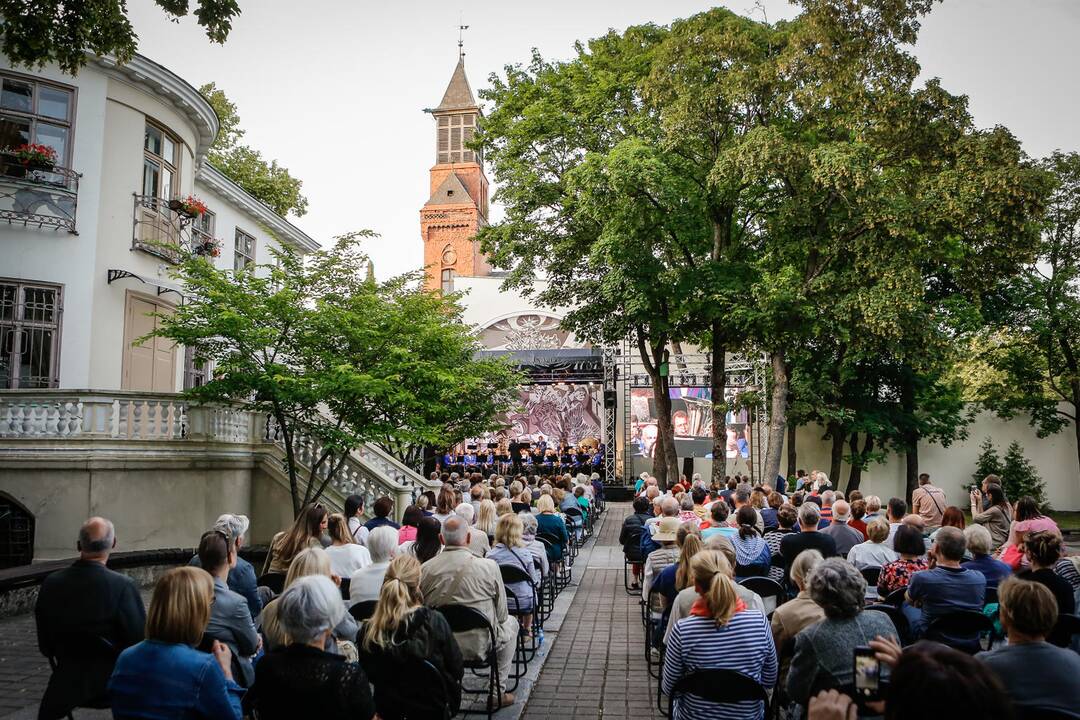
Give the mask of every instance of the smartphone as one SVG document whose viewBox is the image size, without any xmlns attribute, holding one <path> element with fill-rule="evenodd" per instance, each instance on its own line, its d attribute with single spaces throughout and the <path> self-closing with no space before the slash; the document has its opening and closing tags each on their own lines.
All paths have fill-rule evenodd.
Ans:
<svg viewBox="0 0 1080 720">
<path fill-rule="evenodd" d="M 864 702 L 880 700 L 881 667 L 879 662 L 871 648 L 867 646 L 858 646 L 853 649 L 854 686 L 858 699 Z"/>
</svg>

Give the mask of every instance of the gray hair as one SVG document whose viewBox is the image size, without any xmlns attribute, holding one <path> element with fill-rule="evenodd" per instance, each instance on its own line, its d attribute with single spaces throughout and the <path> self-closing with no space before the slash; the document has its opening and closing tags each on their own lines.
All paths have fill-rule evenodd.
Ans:
<svg viewBox="0 0 1080 720">
<path fill-rule="evenodd" d="M 935 535 L 935 544 L 938 548 L 938 552 L 946 559 L 954 561 L 959 561 L 963 559 L 966 548 L 966 542 L 964 533 L 958 528 L 949 526 L 944 526 L 939 529 Z"/>
<path fill-rule="evenodd" d="M 816 504 L 812 502 L 804 502 L 799 508 L 798 518 L 801 526 L 812 527 L 816 528 L 820 521 L 821 516 L 820 511 Z"/>
<path fill-rule="evenodd" d="M 697 483 L 701 482 L 702 478 L 701 474 L 699 473 L 693 473 L 692 478 L 692 483 Z"/>
<path fill-rule="evenodd" d="M 748 484 L 740 483 L 735 490 L 734 497 L 735 502 L 739 504 L 745 504 L 749 502 L 752 490 Z"/>
<path fill-rule="evenodd" d="M 836 496 L 834 492 L 830 490 L 826 490 L 821 494 L 821 498 L 823 505 L 832 505 L 835 501 Z"/>
<path fill-rule="evenodd" d="M 812 549 L 808 549 L 799 553 L 791 565 L 790 570 L 791 579 L 801 588 L 805 588 L 807 578 L 811 573 L 824 559 L 822 555 L 818 550 Z"/>
<path fill-rule="evenodd" d="M 469 531 L 469 525 L 463 518 L 455 517 L 450 517 L 443 524 L 441 533 L 444 545 L 448 547 L 457 547 L 464 546 L 467 542 Z"/>
<path fill-rule="evenodd" d="M 538 530 L 538 523 L 535 516 L 529 512 L 523 512 L 518 515 L 522 523 L 523 529 L 523 535 L 535 536 Z"/>
<path fill-rule="evenodd" d="M 250 522 L 247 516 L 238 514 L 230 514 L 226 513 L 219 516 L 214 525 L 214 529 L 224 529 L 228 531 L 228 535 L 232 538 L 234 543 L 239 544 L 249 529 Z"/>
<path fill-rule="evenodd" d="M 475 507 L 470 503 L 463 502 L 454 508 L 454 513 L 467 521 L 470 525 L 473 521 L 475 512 Z"/>
<path fill-rule="evenodd" d="M 277 619 L 291 642 L 307 644 L 315 640 L 326 631 L 335 628 L 345 615 L 345 608 L 340 591 L 328 577 L 321 575 L 312 575 L 298 578 L 285 591 L 277 601 L 278 605 Z"/>
<path fill-rule="evenodd" d="M 89 519 L 80 527 L 79 536 L 79 547 L 81 552 L 92 554 L 107 552 L 112 549 L 115 541 L 115 529 L 113 523 L 105 518 L 95 517 Z M 94 530 L 100 529 L 103 524 L 106 531 L 99 537 L 94 537 Z"/>
<path fill-rule="evenodd" d="M 980 525 L 974 524 L 966 527 L 963 532 L 967 547 L 974 556 L 988 555 L 992 548 L 993 541 L 990 532 L 984 527 Z"/>
<path fill-rule="evenodd" d="M 389 526 L 383 525 L 371 531 L 367 540 L 366 546 L 373 562 L 385 562 L 391 559 L 398 544 L 398 531 Z"/>
<path fill-rule="evenodd" d="M 822 608 L 827 618 L 834 619 L 843 619 L 855 617 L 862 609 L 866 588 L 866 581 L 858 570 L 843 558 L 830 558 L 823 561 L 814 568 L 807 579 L 808 590 L 812 599 Z"/>
<path fill-rule="evenodd" d="M 669 517 L 674 517 L 678 515 L 680 510 L 679 502 L 673 497 L 667 496 L 662 499 L 660 504 L 662 515 Z"/>
<path fill-rule="evenodd" d="M 686 511 L 691 511 L 694 509 L 694 505 L 693 498 L 688 494 L 684 494 L 680 502 L 680 506 L 681 510 Z"/>
</svg>

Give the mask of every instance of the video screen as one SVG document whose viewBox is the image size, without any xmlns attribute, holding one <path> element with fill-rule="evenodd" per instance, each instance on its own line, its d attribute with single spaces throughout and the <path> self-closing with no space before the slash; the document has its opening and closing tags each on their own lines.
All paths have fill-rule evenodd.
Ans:
<svg viewBox="0 0 1080 720">
<path fill-rule="evenodd" d="M 712 458 L 712 398 L 710 389 L 703 387 L 679 387 L 669 389 L 672 406 L 672 421 L 675 438 L 676 450 L 680 457 L 699 457 Z M 634 457 L 652 457 L 658 432 L 656 406 L 652 390 L 648 388 L 632 388 L 631 393 L 631 452 Z M 726 416 L 727 442 L 726 458 L 730 460 L 750 458 L 751 442 L 749 415 L 745 408 L 735 411 L 729 411 Z M 731 388 L 729 402 L 734 399 L 735 389 Z"/>
</svg>

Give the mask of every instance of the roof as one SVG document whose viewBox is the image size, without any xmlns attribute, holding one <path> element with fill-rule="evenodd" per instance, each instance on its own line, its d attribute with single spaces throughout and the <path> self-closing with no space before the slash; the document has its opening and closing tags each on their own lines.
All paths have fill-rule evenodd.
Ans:
<svg viewBox="0 0 1080 720">
<path fill-rule="evenodd" d="M 479 107 L 465 73 L 464 64 L 464 58 L 460 57 L 443 97 L 435 112 L 466 109 L 473 109 Z"/>
<path fill-rule="evenodd" d="M 468 203 L 473 205 L 474 201 L 455 172 L 451 172 L 444 180 L 431 196 L 426 205 L 447 205 Z"/>
</svg>

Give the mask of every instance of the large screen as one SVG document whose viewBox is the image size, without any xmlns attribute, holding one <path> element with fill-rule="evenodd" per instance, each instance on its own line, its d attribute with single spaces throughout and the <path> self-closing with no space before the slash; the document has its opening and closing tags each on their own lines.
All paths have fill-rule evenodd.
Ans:
<svg viewBox="0 0 1080 720">
<path fill-rule="evenodd" d="M 681 457 L 712 457 L 712 398 L 710 389 L 702 387 L 681 387 L 669 389 L 672 406 L 672 422 L 675 436 L 676 450 Z M 632 388 L 631 393 L 631 451 L 634 456 L 652 457 L 658 432 L 656 406 L 652 389 L 647 388 Z M 727 412 L 727 459 L 749 458 L 751 445 L 750 428 L 747 409 Z M 735 389 L 731 389 L 729 402 L 734 399 Z"/>
</svg>

